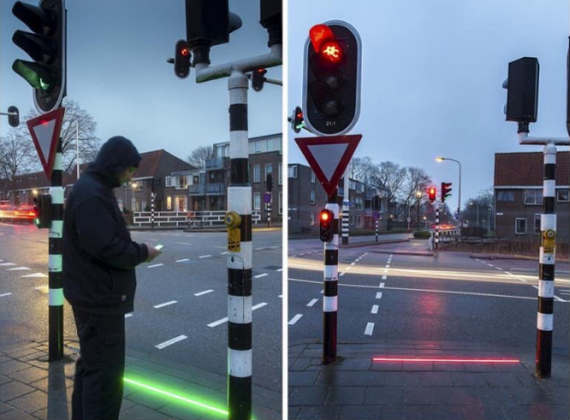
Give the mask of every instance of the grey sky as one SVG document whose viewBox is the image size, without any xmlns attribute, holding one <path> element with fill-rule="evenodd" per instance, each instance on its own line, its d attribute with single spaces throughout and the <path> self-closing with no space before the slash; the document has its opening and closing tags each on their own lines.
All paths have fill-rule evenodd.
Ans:
<svg viewBox="0 0 570 420">
<path fill-rule="evenodd" d="M 174 56 L 175 41 L 186 38 L 184 0 L 67 0 L 68 19 L 67 90 L 68 98 L 75 101 L 92 115 L 98 124 L 97 136 L 103 141 L 114 135 L 121 134 L 133 140 L 141 152 L 164 149 L 184 159 L 197 147 L 229 140 L 229 128 L 227 79 L 196 84 L 194 71 L 187 79 L 178 79 L 174 74 L 173 65 L 166 63 L 166 59 Z M 17 106 L 22 116 L 34 107 L 31 87 L 10 69 L 15 58 L 30 60 L 28 56 L 11 42 L 12 34 L 16 29 L 29 30 L 10 12 L 16 0 L 1 0 L 0 8 L 0 108 L 4 113 L 11 104 Z M 259 23 L 259 2 L 255 0 L 230 0 L 230 10 L 239 14 L 243 22 L 243 27 L 231 35 L 229 44 L 213 47 L 211 55 L 212 65 L 267 53 L 267 32 Z M 249 89 L 249 135 L 256 136 L 281 132 L 281 106 L 282 88 L 274 85 L 266 85 L 261 93 Z M 6 117 L 0 119 L 0 135 L 5 136 L 9 129 Z M 268 69 L 268 77 L 281 79 L 281 67 Z M 37 5 L 38 0 L 27 0 L 26 3 Z"/>
<path fill-rule="evenodd" d="M 353 25 L 360 33 L 363 47 L 361 112 L 359 121 L 351 133 L 364 135 L 355 156 L 370 156 L 375 163 L 390 160 L 402 166 L 415 166 L 424 168 L 438 188 L 442 181 L 453 182 L 452 208 L 457 204 L 458 166 L 455 162 L 436 163 L 435 157 L 441 155 L 459 160 L 462 164 L 462 202 L 493 185 L 494 153 L 540 151 L 541 147 L 519 146 L 516 123 L 506 123 L 503 108 L 506 101 L 506 90 L 500 86 L 507 76 L 509 62 L 524 56 L 537 57 L 540 64 L 540 78 L 538 122 L 531 125 L 531 135 L 566 137 L 566 66 L 570 13 L 568 0 L 425 0 L 373 1 L 289 0 L 288 111 L 301 104 L 302 91 L 303 48 L 311 25 L 331 20 L 343 20 Z M 290 130 L 289 161 L 306 163 L 294 141 L 295 133 Z M 296 136 L 310 136 L 306 130 Z"/>
</svg>

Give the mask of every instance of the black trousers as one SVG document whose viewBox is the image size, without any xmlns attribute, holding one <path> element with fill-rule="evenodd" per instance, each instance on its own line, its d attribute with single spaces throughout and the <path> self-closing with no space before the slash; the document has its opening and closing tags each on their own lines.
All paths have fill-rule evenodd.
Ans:
<svg viewBox="0 0 570 420">
<path fill-rule="evenodd" d="M 72 398 L 72 420 L 118 420 L 123 394 L 123 382 L 125 359 L 125 322 L 124 315 L 103 316 L 89 314 L 73 309 L 80 345 L 80 356 L 76 363 L 76 367 L 74 387 Z"/>
</svg>

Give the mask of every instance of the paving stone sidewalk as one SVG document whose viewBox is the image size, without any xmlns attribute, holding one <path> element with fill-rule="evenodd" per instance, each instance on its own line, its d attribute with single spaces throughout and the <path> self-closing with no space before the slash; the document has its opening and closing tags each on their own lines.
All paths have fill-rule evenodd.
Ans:
<svg viewBox="0 0 570 420">
<path fill-rule="evenodd" d="M 534 377 L 534 354 L 515 348 L 497 348 L 493 346 L 457 343 L 383 341 L 374 343 L 338 343 L 338 361 L 326 366 L 321 364 L 322 344 L 314 342 L 292 342 L 289 346 L 289 419 L 361 420 L 365 419 L 456 420 L 526 420 L 566 420 L 570 418 L 569 363 L 568 349 L 554 351 L 552 362 L 552 378 L 538 379 Z M 403 357 L 508 358 L 521 359 L 517 364 L 463 363 L 373 362 L 373 356 Z"/>
<path fill-rule="evenodd" d="M 157 389 L 147 389 L 126 382 L 120 420 L 162 420 L 166 419 L 185 420 L 211 419 L 220 420 L 228 417 L 221 413 L 202 408 L 188 401 L 184 401 L 159 393 L 165 390 L 196 402 L 210 405 L 222 411 L 226 411 L 226 376 L 130 350 L 127 351 L 126 373 L 124 377 Z M 73 388 L 73 377 L 78 346 L 76 342 L 66 341 L 64 349 L 65 361 L 48 363 L 48 342 L 30 342 L 0 349 L 0 419 L 5 420 L 65 420 L 70 418 L 71 408 L 71 395 Z M 253 386 L 253 415 L 258 420 L 279 420 L 282 416 L 281 412 L 282 404 L 281 393 L 271 390 Z"/>
</svg>

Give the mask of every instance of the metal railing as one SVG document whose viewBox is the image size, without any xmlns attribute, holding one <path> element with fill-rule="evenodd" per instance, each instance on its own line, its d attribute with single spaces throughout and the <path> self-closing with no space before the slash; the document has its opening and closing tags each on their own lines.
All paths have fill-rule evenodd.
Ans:
<svg viewBox="0 0 570 420">
<path fill-rule="evenodd" d="M 154 213 L 154 228 L 181 228 L 198 229 L 225 228 L 224 222 L 226 211 L 199 211 L 193 212 L 160 211 Z M 133 212 L 133 222 L 132 226 L 137 227 L 149 228 L 152 227 L 151 217 L 152 213 L 148 211 L 144 212 Z M 259 211 L 254 211 L 252 214 L 252 224 L 257 225 L 261 220 L 261 215 Z"/>
</svg>

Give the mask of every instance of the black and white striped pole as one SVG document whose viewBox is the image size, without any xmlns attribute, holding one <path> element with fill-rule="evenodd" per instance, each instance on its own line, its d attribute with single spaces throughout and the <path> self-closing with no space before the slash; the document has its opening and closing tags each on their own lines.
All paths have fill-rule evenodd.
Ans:
<svg viewBox="0 0 570 420">
<path fill-rule="evenodd" d="M 51 179 L 51 188 L 48 190 L 51 197 L 51 225 L 49 231 L 49 239 L 48 243 L 49 253 L 48 261 L 49 311 L 48 315 L 49 331 L 49 361 L 61 360 L 63 356 L 63 308 L 64 302 L 63 287 L 62 264 L 62 243 L 63 221 L 64 197 L 64 190 L 62 186 L 62 148 L 61 139 L 59 137 L 57 147 Z"/>
<path fill-rule="evenodd" d="M 230 185 L 228 189 L 228 214 L 237 214 L 237 227 L 231 228 L 228 223 L 228 390 L 228 404 L 230 419 L 239 420 L 251 419 L 252 410 L 252 218 L 252 192 L 248 175 L 249 157 L 247 100 L 248 82 L 247 76 L 237 68 L 233 68 L 228 83 L 230 98 Z"/>
<path fill-rule="evenodd" d="M 151 228 L 154 229 L 154 225 L 155 207 L 155 195 L 154 191 L 151 191 Z"/>
<path fill-rule="evenodd" d="M 379 232 L 379 216 L 378 214 L 375 218 L 375 242 L 378 242 Z"/>
<path fill-rule="evenodd" d="M 338 260 L 339 238 L 338 232 L 339 220 L 338 189 L 335 189 L 333 195 L 328 198 L 325 209 L 321 214 L 321 239 L 324 243 L 324 274 L 323 321 L 323 352 L 322 359 L 324 364 L 330 364 L 336 360 L 337 352 L 337 324 L 338 302 Z"/>
<path fill-rule="evenodd" d="M 345 172 L 343 184 L 343 192 L 342 215 L 342 245 L 349 245 L 349 232 L 350 210 L 349 206 L 350 202 L 349 197 L 349 183 L 350 185 L 349 176 L 349 172 L 350 164 Z"/>
<path fill-rule="evenodd" d="M 439 245 L 439 205 L 436 201 L 435 205 L 436 209 L 436 217 L 435 232 L 435 236 L 434 249 L 437 253 Z"/>
</svg>

